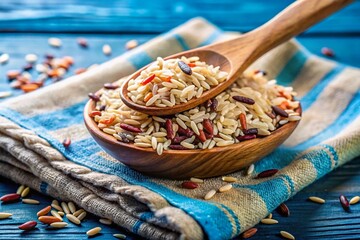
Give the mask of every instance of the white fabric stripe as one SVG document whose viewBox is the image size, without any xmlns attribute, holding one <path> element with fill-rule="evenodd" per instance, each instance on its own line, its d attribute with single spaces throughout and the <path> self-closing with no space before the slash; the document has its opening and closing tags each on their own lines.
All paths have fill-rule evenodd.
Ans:
<svg viewBox="0 0 360 240">
<path fill-rule="evenodd" d="M 304 112 L 301 120 L 297 128 L 287 141 L 285 143 L 286 146 L 295 146 L 311 138 L 324 130 L 337 119 L 342 112 L 347 106 L 356 92 L 359 91 L 360 85 L 360 81 L 356 80 L 358 74 L 357 70 L 350 68 L 346 68 L 321 92 L 316 102 L 311 105 L 308 110 Z M 327 115 L 322 115 L 323 113 Z"/>
<path fill-rule="evenodd" d="M 221 202 L 226 202 L 227 207 L 231 208 L 238 218 L 240 225 L 240 231 L 242 232 L 248 229 L 254 225 L 251 223 L 257 223 L 262 219 L 266 217 L 269 213 L 265 203 L 260 195 L 255 191 L 248 188 L 236 188 L 224 193 L 217 193 L 214 197 L 221 198 Z M 234 199 L 241 199 L 241 201 L 237 201 Z"/>
<path fill-rule="evenodd" d="M 297 97 L 301 98 L 303 96 L 321 80 L 325 75 L 335 67 L 336 63 L 322 58 L 320 58 L 314 55 L 311 55 L 308 59 L 298 75 L 294 80 L 292 84 L 292 86 L 297 93 Z"/>
<path fill-rule="evenodd" d="M 326 140 L 324 143 L 330 145 L 334 147 L 338 155 L 339 159 L 339 165 L 345 164 L 346 160 L 352 159 L 360 155 L 360 146 L 360 116 L 359 116 L 355 119 L 340 132 L 333 137 Z M 352 147 L 350 146 L 358 146 L 356 147 L 350 148 Z"/>
<path fill-rule="evenodd" d="M 306 186 L 307 186 L 311 183 L 316 180 L 317 174 L 317 172 L 314 166 L 309 160 L 305 159 L 301 159 L 294 161 L 289 165 L 283 169 L 282 168 L 282 173 L 285 174 L 290 177 L 294 184 L 294 193 L 296 193 Z"/>
</svg>

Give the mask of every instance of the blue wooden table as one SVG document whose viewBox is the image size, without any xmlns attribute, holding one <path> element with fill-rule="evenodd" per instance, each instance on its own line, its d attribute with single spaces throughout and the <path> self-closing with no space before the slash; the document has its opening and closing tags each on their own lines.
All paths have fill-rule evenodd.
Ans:
<svg viewBox="0 0 360 240">
<path fill-rule="evenodd" d="M 0 5 L 0 52 L 10 54 L 10 61 L 5 65 L 0 65 L 0 91 L 10 89 L 6 76 L 6 70 L 21 68 L 25 64 L 24 57 L 26 53 L 34 53 L 42 56 L 46 53 L 62 56 L 70 55 L 75 58 L 75 63 L 68 75 L 72 74 L 74 69 L 106 61 L 126 51 L 124 45 L 128 40 L 135 39 L 142 43 L 162 32 L 167 31 L 192 17 L 203 16 L 225 30 L 246 32 L 260 25 L 269 19 L 276 13 L 292 2 L 287 0 L 277 1 L 258 0 L 248 1 L 222 0 L 163 1 L 159 0 L 147 1 L 114 1 L 64 0 L 60 2 L 37 0 L 21 2 L 8 0 L 1 0 Z M 350 197 L 360 194 L 360 158 L 358 158 L 305 189 L 287 202 L 292 216 L 285 218 L 273 213 L 280 223 L 276 225 L 258 225 L 259 232 L 251 239 L 280 239 L 278 232 L 284 230 L 291 232 L 299 239 L 360 239 L 360 204 L 352 206 L 352 212 L 345 212 L 341 207 L 338 200 L 340 193 Z M 333 49 L 336 55 L 334 60 L 360 67 L 360 0 L 332 16 L 300 36 L 298 40 L 312 52 L 321 55 L 320 49 L 325 46 Z M 103 229 L 102 234 L 96 239 L 111 239 L 113 233 L 126 233 L 132 240 L 136 237 L 115 226 L 109 227 L 98 223 L 98 217 L 90 216 L 80 228 L 73 225 L 61 230 L 50 230 L 40 225 L 37 230 L 25 234 L 16 228 L 21 223 L 34 217 L 37 211 L 51 202 L 51 198 L 33 192 L 31 197 L 42 201 L 40 206 L 30 206 L 19 203 L 0 206 L 0 212 L 11 212 L 15 213 L 11 220 L 0 220 L 0 239 L 83 239 L 87 239 L 85 231 L 100 224 Z M 18 185 L 0 177 L 0 196 L 15 191 Z M 48 37 L 60 37 L 64 45 L 57 50 L 47 45 Z M 324 205 L 318 205 L 305 200 L 312 195 L 322 197 L 328 202 Z M 89 43 L 89 49 L 80 48 L 75 41 L 79 37 L 85 37 Z M 111 56 L 104 56 L 101 49 L 103 44 L 110 44 L 113 50 Z M 22 94 L 20 90 L 13 95 Z"/>
</svg>

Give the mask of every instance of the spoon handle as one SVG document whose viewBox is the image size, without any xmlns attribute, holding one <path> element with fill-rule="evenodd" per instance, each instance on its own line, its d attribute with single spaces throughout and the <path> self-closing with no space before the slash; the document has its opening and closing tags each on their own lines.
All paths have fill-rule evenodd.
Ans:
<svg viewBox="0 0 360 240">
<path fill-rule="evenodd" d="M 237 59 L 243 51 L 244 47 L 252 46 L 246 62 L 251 63 L 258 58 L 270 50 L 284 42 L 301 33 L 308 28 L 328 16 L 352 2 L 352 0 L 298 0 L 286 8 L 265 24 L 250 32 L 244 35 L 243 38 L 247 38 L 248 46 L 244 46 L 244 41 L 241 37 L 218 44 L 222 46 L 219 51 L 229 59 Z M 238 69 L 235 61 L 234 63 L 233 69 Z M 240 65 L 244 65 L 243 61 Z M 243 66 L 242 69 L 240 71 L 244 70 Z"/>
</svg>

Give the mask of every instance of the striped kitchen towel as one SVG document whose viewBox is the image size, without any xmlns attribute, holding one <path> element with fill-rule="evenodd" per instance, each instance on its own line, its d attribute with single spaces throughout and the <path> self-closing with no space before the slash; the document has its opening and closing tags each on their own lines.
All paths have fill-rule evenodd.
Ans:
<svg viewBox="0 0 360 240">
<path fill-rule="evenodd" d="M 294 41 L 287 42 L 268 53 L 250 68 L 267 70 L 269 78 L 276 78 L 280 84 L 293 86 L 303 107 L 303 117 L 298 127 L 288 140 L 271 154 L 257 163 L 254 174 L 270 168 L 280 168 L 279 174 L 263 180 L 247 176 L 241 171 L 231 174 L 239 179 L 232 190 L 226 193 L 217 195 L 209 201 L 201 200 L 206 192 L 223 184 L 220 177 L 208 179 L 194 192 L 179 187 L 180 181 L 152 178 L 135 171 L 115 160 L 105 153 L 90 136 L 83 123 L 82 115 L 88 92 L 93 92 L 101 88 L 104 83 L 118 80 L 152 61 L 158 56 L 165 56 L 234 36 L 234 34 L 225 33 L 203 19 L 197 18 L 131 51 L 92 70 L 26 95 L 14 98 L 2 103 L 0 110 L 0 174 L 19 183 L 28 185 L 46 194 L 71 200 L 88 211 L 102 217 L 111 219 L 117 224 L 141 236 L 152 239 L 228 239 L 238 235 L 245 230 L 256 224 L 283 202 L 311 183 L 343 164 L 360 155 L 360 71 L 350 67 L 312 55 Z M 70 135 L 73 143 L 65 150 L 61 140 Z"/>
</svg>

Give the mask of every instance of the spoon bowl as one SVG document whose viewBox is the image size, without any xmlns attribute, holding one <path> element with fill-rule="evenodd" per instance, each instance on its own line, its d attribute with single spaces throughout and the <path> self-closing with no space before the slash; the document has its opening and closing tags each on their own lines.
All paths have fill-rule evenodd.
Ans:
<svg viewBox="0 0 360 240">
<path fill-rule="evenodd" d="M 212 149 L 178 150 L 166 150 L 159 156 L 153 148 L 143 148 L 130 144 L 117 141 L 114 137 L 105 133 L 97 127 L 97 123 L 88 114 L 96 109 L 94 100 L 89 100 L 84 109 L 84 116 L 85 124 L 90 133 L 97 143 L 110 155 L 131 168 L 150 176 L 174 179 L 188 179 L 192 177 L 206 178 L 225 175 L 240 170 L 261 159 L 270 153 L 287 139 L 296 127 L 299 121 L 290 122 L 273 131 L 271 135 L 261 138 L 256 138 L 231 145 L 223 147 L 215 147 Z M 301 114 L 301 106 L 295 111 Z"/>
<path fill-rule="evenodd" d="M 183 104 L 174 105 L 170 108 L 161 108 L 154 106 L 146 106 L 138 104 L 132 101 L 128 95 L 128 90 L 127 92 L 128 84 L 127 80 L 123 85 L 120 91 L 120 95 L 123 102 L 129 107 L 140 112 L 145 113 L 149 115 L 159 115 L 157 116 L 169 115 L 187 110 L 197 106 L 204 102 L 203 98 L 204 99 L 210 99 L 216 96 L 217 92 L 207 91 L 204 92 L 201 98 L 194 98 L 187 102 L 185 110 Z M 180 58 L 181 56 L 190 57 L 197 56 L 201 59 L 207 59 L 207 64 L 215 66 L 220 66 L 220 70 L 228 72 L 231 70 L 231 63 L 226 57 L 222 55 L 217 52 L 210 50 L 206 48 L 198 48 L 196 51 L 192 50 L 167 57 L 163 59 L 168 60 L 166 59 Z M 129 77 L 129 79 L 136 79 L 140 74 L 142 70 L 146 69 L 150 65 L 147 65 Z M 228 87 L 224 82 L 216 86 L 224 90 Z"/>
</svg>

